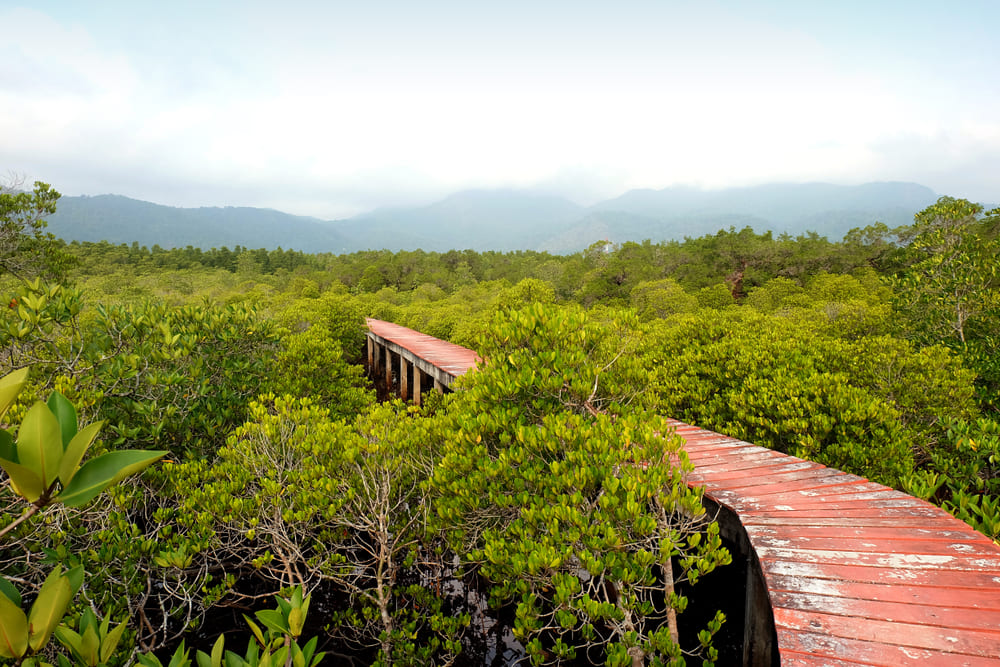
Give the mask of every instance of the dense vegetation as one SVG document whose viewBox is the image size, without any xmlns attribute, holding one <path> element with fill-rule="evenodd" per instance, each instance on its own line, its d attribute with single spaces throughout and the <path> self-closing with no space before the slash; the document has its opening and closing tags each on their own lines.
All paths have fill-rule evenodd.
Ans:
<svg viewBox="0 0 1000 667">
<path fill-rule="evenodd" d="M 670 416 L 844 469 L 936 502 L 993 539 L 1000 539 L 1000 286 L 996 270 L 1000 213 L 944 197 L 903 228 L 868 227 L 834 243 L 813 233 L 793 238 L 733 229 L 681 242 L 595 244 L 581 254 L 369 251 L 337 256 L 245 249 L 174 249 L 92 243 L 66 245 L 45 236 L 39 223 L 56 199 L 42 185 L 32 194 L 3 193 L 1 375 L 30 366 L 30 376 L 4 419 L 12 432 L 53 391 L 76 407 L 82 423 L 104 422 L 92 454 L 127 449 L 168 451 L 168 459 L 80 507 L 55 503 L 11 528 L 29 506 L 5 477 L 0 503 L 0 567 L 10 583 L 0 586 L 0 614 L 15 587 L 30 600 L 51 572 L 86 572 L 58 640 L 119 633 L 112 651 L 62 656 L 70 664 L 125 664 L 141 653 L 171 647 L 223 606 L 260 609 L 274 593 L 292 596 L 259 618 L 261 649 L 311 631 L 329 651 L 354 654 L 363 664 L 478 664 L 521 646 L 535 663 L 681 664 L 686 654 L 711 662 L 721 615 L 685 646 L 677 644 L 676 619 L 688 602 L 673 586 L 697 581 L 730 560 L 696 493 L 683 484 L 686 459 L 662 417 Z M 420 408 L 379 402 L 360 367 L 365 315 L 389 320 L 478 349 L 488 363 L 463 381 L 464 389 Z"/>
</svg>

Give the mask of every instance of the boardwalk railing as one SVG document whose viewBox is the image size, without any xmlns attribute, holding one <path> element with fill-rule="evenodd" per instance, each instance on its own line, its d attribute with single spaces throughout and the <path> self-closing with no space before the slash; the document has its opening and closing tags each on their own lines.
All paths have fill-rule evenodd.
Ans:
<svg viewBox="0 0 1000 667">
<path fill-rule="evenodd" d="M 859 477 L 676 421 L 676 433 L 686 441 L 686 450 L 695 468 L 688 484 L 705 487 L 706 506 L 718 515 L 723 535 L 747 564 L 743 664 L 756 666 L 853 667 L 860 665 L 896 665 L 1000 667 L 1000 546 L 932 504 Z M 417 402 L 429 376 L 441 389 L 480 361 L 474 352 L 390 323 L 369 319 L 369 368 L 383 368 L 391 386 L 394 377 L 404 396 L 409 382 Z"/>
</svg>

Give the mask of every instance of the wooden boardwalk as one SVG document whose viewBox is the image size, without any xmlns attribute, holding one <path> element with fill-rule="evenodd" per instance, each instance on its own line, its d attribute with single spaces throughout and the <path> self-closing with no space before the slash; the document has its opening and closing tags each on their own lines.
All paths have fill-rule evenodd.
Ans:
<svg viewBox="0 0 1000 667">
<path fill-rule="evenodd" d="M 452 378 L 455 378 L 464 374 L 482 360 L 475 351 L 396 324 L 371 318 L 365 318 L 370 331 L 377 336 L 410 352 L 415 356 L 427 362 Z"/>
<path fill-rule="evenodd" d="M 781 665 L 820 667 L 868 665 L 1000 666 L 1000 547 L 943 510 L 911 496 L 850 474 L 674 421 L 695 469 L 689 483 L 705 487 L 707 497 L 735 512 L 759 561 L 773 612 Z"/>
<path fill-rule="evenodd" d="M 1000 667 L 1000 547 L 956 518 L 929 503 L 862 478 L 683 423 L 673 421 L 695 468 L 688 483 L 705 487 L 707 502 L 731 518 L 754 569 L 748 578 L 747 597 L 763 599 L 763 608 L 748 603 L 746 624 L 747 664 L 776 664 L 798 667 L 855 667 L 859 665 Z M 370 340 L 380 341 L 412 361 L 413 369 L 431 364 L 446 379 L 460 376 L 482 361 L 475 352 L 388 322 L 369 320 Z M 773 617 L 775 647 L 771 647 L 770 613 Z M 393 355 L 386 353 L 388 371 Z"/>
</svg>

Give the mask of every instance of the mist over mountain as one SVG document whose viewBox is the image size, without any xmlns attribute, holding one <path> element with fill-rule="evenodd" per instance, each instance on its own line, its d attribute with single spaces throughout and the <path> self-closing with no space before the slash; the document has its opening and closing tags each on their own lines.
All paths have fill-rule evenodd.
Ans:
<svg viewBox="0 0 1000 667">
<path fill-rule="evenodd" d="M 165 247 L 244 247 L 342 253 L 368 249 L 444 251 L 469 248 L 479 251 L 543 250 L 556 253 L 575 252 L 602 238 L 616 242 L 649 240 L 660 241 L 697 237 L 731 227 L 797 235 L 811 230 L 836 241 L 852 228 L 882 222 L 892 227 L 912 222 L 913 215 L 938 199 L 936 193 L 919 184 L 891 182 L 842 187 L 823 183 L 770 185 L 709 191 L 678 187 L 655 190 L 634 190 L 586 208 L 560 197 L 516 190 L 474 190 L 461 192 L 426 206 L 381 209 L 340 221 L 327 221 L 260 208 L 175 208 L 113 195 L 62 197 L 56 214 L 49 218 L 49 231 L 68 241 L 105 241 Z"/>
</svg>

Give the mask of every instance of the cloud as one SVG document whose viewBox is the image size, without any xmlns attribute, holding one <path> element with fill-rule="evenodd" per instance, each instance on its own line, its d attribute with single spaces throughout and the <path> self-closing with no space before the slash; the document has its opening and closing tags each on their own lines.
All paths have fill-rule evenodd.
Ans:
<svg viewBox="0 0 1000 667">
<path fill-rule="evenodd" d="M 908 42 L 880 43 L 880 28 L 899 20 L 875 16 L 834 16 L 842 23 L 832 28 L 769 11 L 739 11 L 724 5 L 626 2 L 621 5 L 542 3 L 482 7 L 449 3 L 360 5 L 255 2 L 211 5 L 191 21 L 192 2 L 156 8 L 128 4 L 102 13 L 0 9 L 0 58 L 15 65 L 0 72 L 0 168 L 24 171 L 69 193 L 115 192 L 172 204 L 258 205 L 332 218 L 374 206 L 421 201 L 466 187 L 530 187 L 550 189 L 583 201 L 617 194 L 627 188 L 691 184 L 715 187 L 781 181 L 919 180 L 938 190 L 961 186 L 1000 199 L 996 182 L 1000 94 L 981 84 L 983 68 L 996 63 L 996 54 L 974 44 L 955 63 L 930 66 Z M 873 19 L 867 39 L 854 44 L 846 19 Z"/>
</svg>

